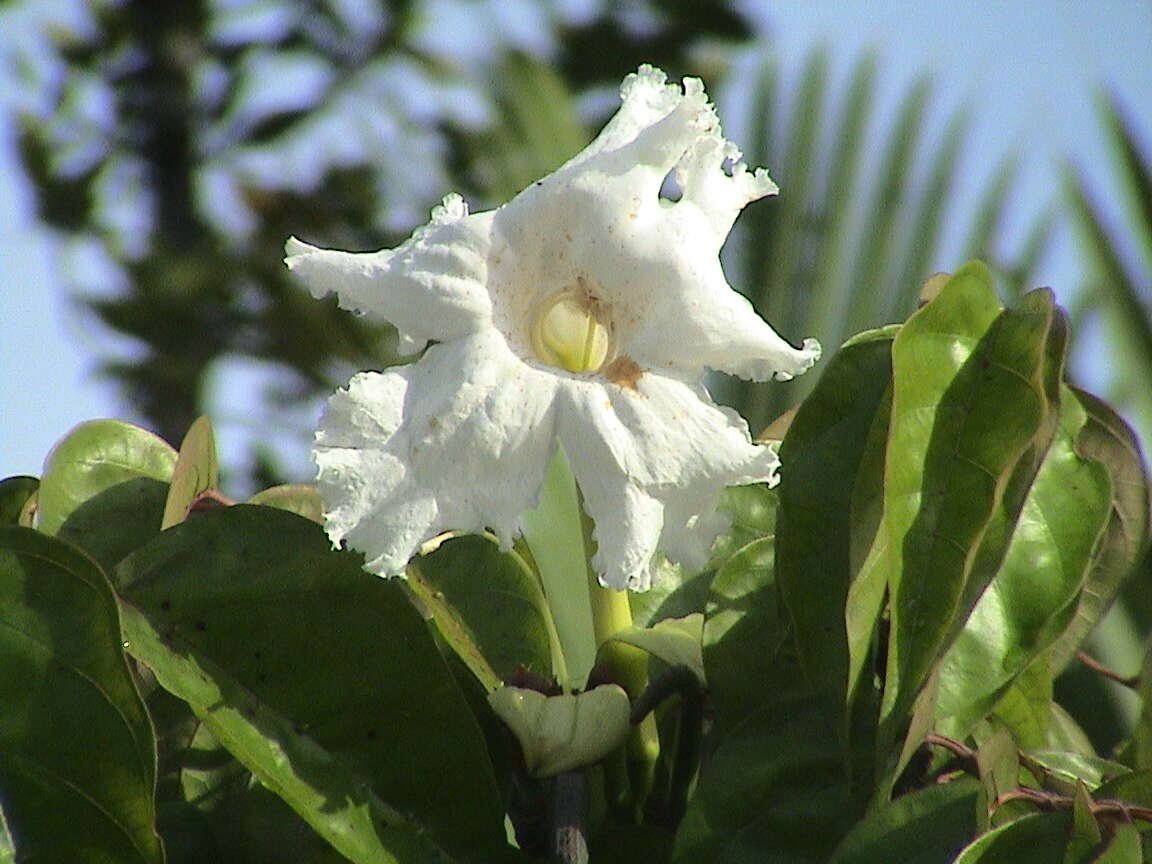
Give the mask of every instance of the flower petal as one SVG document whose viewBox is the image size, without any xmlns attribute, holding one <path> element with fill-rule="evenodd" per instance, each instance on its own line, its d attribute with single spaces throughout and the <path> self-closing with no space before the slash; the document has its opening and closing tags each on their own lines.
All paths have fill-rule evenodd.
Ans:
<svg viewBox="0 0 1152 864">
<path fill-rule="evenodd" d="M 285 264 L 304 281 L 315 298 L 336 294 L 341 306 L 391 323 L 419 349 L 431 339 L 442 341 L 478 331 L 491 319 L 491 303 L 486 287 L 492 213 L 468 215 L 462 198 L 450 194 L 433 212 L 431 223 L 415 231 L 410 239 L 395 249 L 368 253 L 352 253 L 319 249 L 294 238 L 287 240 Z"/>
<path fill-rule="evenodd" d="M 625 349 L 642 366 L 665 367 L 697 375 L 702 367 L 730 373 L 746 379 L 787 381 L 809 369 L 821 357 L 821 347 L 815 339 L 806 339 L 798 349 L 778 335 L 773 328 L 757 315 L 748 300 L 728 286 L 718 260 L 715 256 L 694 261 L 670 259 L 668 266 L 681 290 L 665 294 L 661 303 L 651 306 L 644 328 L 636 330 Z"/>
<path fill-rule="evenodd" d="M 553 378 L 517 361 L 497 334 L 490 332 L 431 347 L 418 363 L 380 373 L 361 373 L 331 399 L 318 429 L 314 451 L 320 490 L 328 508 L 326 522 L 329 536 L 365 553 L 368 569 L 386 576 L 400 571 L 423 543 L 447 529 L 474 532 L 492 529 L 506 546 L 513 540 L 521 513 L 534 505 L 554 445 Z"/>
<path fill-rule="evenodd" d="M 690 567 L 703 566 L 713 540 L 727 525 L 727 518 L 716 510 L 724 486 L 774 480 L 779 461 L 772 449 L 751 443 L 746 423 L 734 412 L 711 403 L 702 387 L 660 375 L 646 374 L 632 388 L 574 380 L 558 390 L 557 430 L 583 494 L 585 507 L 596 524 L 597 555 L 593 562 L 605 586 L 641 590 L 648 587 L 655 571 L 657 550 Z"/>
</svg>

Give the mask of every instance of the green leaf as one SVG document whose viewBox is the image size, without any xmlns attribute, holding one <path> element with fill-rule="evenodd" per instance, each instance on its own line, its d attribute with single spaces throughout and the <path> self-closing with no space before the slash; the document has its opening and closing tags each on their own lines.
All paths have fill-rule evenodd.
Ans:
<svg viewBox="0 0 1152 864">
<path fill-rule="evenodd" d="M 58 537 L 80 548 L 110 573 L 119 561 L 160 533 L 160 527 L 169 490 L 168 484 L 148 477 L 140 477 L 118 483 L 99 492 L 79 505 L 67 518 L 57 533 Z"/>
<path fill-rule="evenodd" d="M 20 517 L 28 501 L 36 492 L 39 487 L 39 479 L 31 476 L 12 476 L 0 480 L 0 526 L 19 524 Z"/>
<path fill-rule="evenodd" d="M 800 669 L 786 619 L 778 603 L 773 576 L 773 537 L 754 541 L 731 558 L 715 575 L 704 628 L 704 660 L 714 711 L 709 752 L 675 843 L 675 861 L 825 860 L 835 842 L 847 830 L 860 808 L 853 800 L 837 737 L 820 700 L 813 695 Z"/>
<path fill-rule="evenodd" d="M 676 837 L 674 862 L 720 861 L 735 864 L 770 861 L 823 861 L 855 820 L 858 810 L 851 797 L 834 733 L 817 699 L 801 694 L 775 695 L 770 704 L 765 704 L 732 729 L 709 756 Z"/>
<path fill-rule="evenodd" d="M 975 816 L 980 785 L 974 778 L 963 777 L 957 780 L 917 790 L 882 806 L 856 825 L 840 844 L 831 858 L 831 864 L 873 864 L 884 861 L 900 862 L 904 864 L 949 864 L 977 830 Z"/>
<path fill-rule="evenodd" d="M 191 704 L 213 735 L 270 789 L 283 799 L 338 851 L 357 864 L 450 860 L 422 831 L 375 795 L 370 779 L 346 767 L 338 756 L 300 732 L 301 725 L 273 710 L 221 668 L 187 650 L 185 646 L 155 629 L 146 616 L 132 607 L 124 607 L 123 619 L 130 652 L 151 668 L 162 685 Z"/>
<path fill-rule="evenodd" d="M 1080 457 L 1075 444 L 1088 416 L 1069 392 L 1061 405 L 1061 426 L 1036 476 L 1019 517 L 1001 567 L 968 618 L 962 630 L 941 661 L 938 715 L 954 718 L 958 728 L 949 734 L 962 737 L 972 724 L 985 715 L 1017 674 L 1062 634 L 1075 612 L 1080 592 L 1092 566 L 1097 543 L 1111 514 L 1112 489 L 1107 470 L 1099 463 Z"/>
<path fill-rule="evenodd" d="M 1078 864 L 1088 856 L 1102 842 L 1102 834 L 1092 809 L 1093 801 L 1084 782 L 1076 782 L 1075 789 L 1072 824 L 1063 860 L 1065 864 Z"/>
<path fill-rule="evenodd" d="M 605 684 L 574 694 L 546 695 L 534 690 L 512 686 L 502 687 L 488 695 L 488 702 L 495 713 L 507 726 L 519 742 L 526 769 L 532 777 L 543 778 L 599 762 L 626 741 L 630 731 L 628 694 L 617 684 Z"/>
<path fill-rule="evenodd" d="M 776 579 L 791 620 L 803 669 L 817 692 L 825 699 L 833 727 L 842 727 L 841 736 L 847 736 L 846 696 L 849 682 L 849 647 L 845 621 L 847 600 L 852 579 L 851 554 L 854 527 L 852 505 L 855 482 L 876 416 L 884 406 L 891 375 L 892 331 L 874 331 L 870 338 L 855 340 L 832 357 L 812 394 L 802 404 L 779 451 L 787 474 L 778 491 L 780 501 L 776 533 Z"/>
<path fill-rule="evenodd" d="M 1041 748 L 1047 745 L 1049 734 L 1049 728 L 1052 722 L 1053 686 L 1052 676 L 1046 662 L 1041 658 L 1024 668 L 1001 693 L 991 710 L 995 717 L 1011 731 L 1017 743 L 1022 747 Z M 963 737 L 967 732 L 967 724 L 941 724 L 952 737 Z"/>
<path fill-rule="evenodd" d="M 97 420 L 83 423 L 76 427 L 55 446 L 46 459 L 39 492 L 38 528 L 48 534 L 55 534 L 70 514 L 81 504 L 107 488 L 122 482 L 142 477 L 168 482 L 175 467 L 177 454 L 166 442 L 142 428 L 117 420 Z"/>
<path fill-rule="evenodd" d="M 953 864 L 1051 864 L 1062 860 L 1071 821 L 1071 813 L 1040 813 L 1028 815 L 998 827 L 978 838 L 964 849 Z"/>
<path fill-rule="evenodd" d="M 537 577 L 515 551 L 501 552 L 493 537 L 467 536 L 447 540 L 431 554 L 414 559 L 408 567 L 408 584 L 426 606 L 443 637 L 488 691 L 493 691 L 522 668 L 548 679 L 552 674 L 551 654 L 556 638 L 550 614 Z"/>
<path fill-rule="evenodd" d="M 1009 730 L 1003 727 L 997 727 L 990 736 L 981 743 L 977 753 L 977 764 L 986 806 L 990 808 L 1003 794 L 1018 788 L 1019 760 L 1016 743 Z"/>
<path fill-rule="evenodd" d="M 1131 772 L 1122 764 L 1093 755 L 1088 755 L 1072 752 L 1042 749 L 1038 750 L 1028 750 L 1021 754 L 1021 763 L 1047 788 L 1051 788 L 1066 794 L 1072 794 L 1077 783 L 1083 783 L 1091 790 L 1095 790 L 1105 782 Z"/>
<path fill-rule="evenodd" d="M 632 627 L 614 634 L 608 641 L 617 641 L 639 648 L 658 658 L 671 666 L 685 666 L 692 670 L 702 683 L 706 681 L 701 645 L 704 616 L 699 612 L 682 618 L 661 620 L 650 628 Z"/>
<path fill-rule="evenodd" d="M 1091 859 L 1091 864 L 1140 864 L 1144 861 L 1143 842 L 1136 824 L 1120 822 L 1113 827 L 1112 835 L 1108 840 L 1104 849 L 1095 857 Z"/>
<path fill-rule="evenodd" d="M 319 492 L 315 486 L 304 484 L 285 484 L 268 488 L 257 493 L 248 499 L 247 503 L 276 508 L 295 513 L 318 524 L 323 525 L 324 506 Z"/>
<path fill-rule="evenodd" d="M 583 686 L 595 662 L 596 646 L 591 608 L 588 598 L 588 559 L 577 487 L 563 448 L 558 448 L 550 461 L 540 493 L 538 507 L 522 514 L 522 531 L 551 610 L 561 649 L 553 658 L 553 671 L 563 689 Z"/>
<path fill-rule="evenodd" d="M 156 764 L 152 728 L 122 652 L 122 638 L 114 595 L 103 573 L 90 560 L 65 543 L 27 528 L 0 527 L 0 700 L 0 798 L 4 803 L 3 817 L 20 861 L 63 861 L 162 862 L 163 852 L 154 828 Z"/>
<path fill-rule="evenodd" d="M 1146 769 L 1121 774 L 1101 784 L 1093 795 L 1098 802 L 1121 802 L 1128 805 L 1152 809 L 1152 770 Z M 1141 831 L 1152 831 L 1152 821 L 1141 820 L 1137 823 Z"/>
<path fill-rule="evenodd" d="M 774 537 L 765 537 L 751 543 L 731 558 L 715 575 L 707 608 L 703 638 L 703 657 L 714 709 L 718 737 L 726 727 L 736 725 L 772 696 L 768 691 L 771 681 L 783 679 L 794 689 L 803 683 L 802 671 L 793 655 L 784 654 L 789 636 L 782 611 L 779 607 L 773 575 L 774 561 Z"/>
<path fill-rule="evenodd" d="M 905 323 L 893 344 L 894 391 L 887 457 L 883 524 L 891 563 L 889 585 L 892 622 L 884 700 L 884 724 L 894 732 L 938 658 L 958 632 L 997 567 L 1031 477 L 1012 477 L 1043 424 L 1049 406 L 1046 394 L 1049 335 L 1055 323 L 1050 294 L 1034 292 L 1021 310 L 999 313 L 986 268 L 975 262 L 956 272 L 936 298 Z"/>
<path fill-rule="evenodd" d="M 357 555 L 332 550 L 321 528 L 299 516 L 270 508 L 240 505 L 204 514 L 171 529 L 121 563 L 116 570 L 125 598 L 143 613 L 133 617 L 129 651 L 154 669 L 162 686 L 189 702 L 220 742 L 343 853 L 365 861 L 382 849 L 403 859 L 414 831 L 426 830 L 438 846 L 467 859 L 503 850 L 503 809 L 481 733 L 429 631 L 400 584 L 364 573 Z M 369 820 L 397 826 L 398 840 L 390 830 L 369 830 Z"/>
<path fill-rule="evenodd" d="M 190 427 L 181 445 L 171 478 L 161 528 L 166 529 L 184 521 L 192 504 L 201 493 L 219 487 L 219 472 L 214 435 L 209 419 L 202 415 Z"/>
<path fill-rule="evenodd" d="M 1099 462 L 1108 470 L 1112 484 L 1112 512 L 1096 555 L 1093 567 L 1081 594 L 1074 619 L 1050 653 L 1050 662 L 1055 672 L 1064 668 L 1108 609 L 1124 581 L 1147 551 L 1149 538 L 1149 484 L 1138 441 L 1132 430 L 1111 407 L 1090 394 L 1073 388 L 1072 393 L 1086 411 L 1088 419 L 1076 441 L 1077 452 L 1085 458 Z"/>
</svg>

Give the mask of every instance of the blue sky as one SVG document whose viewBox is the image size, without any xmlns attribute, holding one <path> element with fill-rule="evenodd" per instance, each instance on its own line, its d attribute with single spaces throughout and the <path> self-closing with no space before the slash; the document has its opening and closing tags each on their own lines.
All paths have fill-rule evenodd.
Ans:
<svg viewBox="0 0 1152 864">
<path fill-rule="evenodd" d="M 1117 92 L 1130 117 L 1152 132 L 1152 4 L 1130 0 L 1101 0 L 1092 4 L 1070 0 L 947 3 L 808 0 L 801 2 L 746 2 L 742 5 L 764 20 L 787 75 L 797 76 L 806 52 L 817 43 L 828 46 L 839 82 L 864 48 L 875 48 L 879 57 L 880 129 L 911 81 L 921 72 L 930 71 L 934 84 L 933 122 L 938 126 L 965 99 L 974 107 L 974 120 L 957 193 L 974 199 L 1003 153 L 1015 147 L 1024 155 L 1018 193 L 1007 228 L 1009 239 L 1020 234 L 1058 194 L 1058 165 L 1067 156 L 1084 166 L 1101 194 L 1111 190 L 1106 147 L 1092 102 L 1096 87 L 1106 83 Z M 54 268 L 57 251 L 33 221 L 31 196 L 17 170 L 12 129 L 0 119 L 0 319 L 7 323 L 0 344 L 0 474 L 37 473 L 52 443 L 85 418 L 132 415 L 93 370 L 109 340 L 68 298 Z M 1062 231 L 1041 270 L 1039 283 L 1052 285 L 1063 300 L 1071 296 L 1080 271 L 1069 232 Z M 223 414 L 238 417 L 253 385 L 241 370 L 227 378 L 214 399 Z M 939 266 L 957 265 L 960 226 L 946 236 Z M 0 109 L 21 97 L 12 80 L 0 70 Z M 297 458 L 290 460 L 307 480 L 306 436 L 299 436 Z"/>
</svg>

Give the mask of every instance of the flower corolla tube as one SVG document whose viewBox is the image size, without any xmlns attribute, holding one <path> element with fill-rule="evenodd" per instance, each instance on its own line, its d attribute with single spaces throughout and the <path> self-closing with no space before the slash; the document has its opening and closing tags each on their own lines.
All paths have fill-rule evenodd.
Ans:
<svg viewBox="0 0 1152 864">
<path fill-rule="evenodd" d="M 621 106 L 596 139 L 567 163 L 495 210 L 470 214 L 459 195 L 447 195 L 428 223 L 397 248 L 362 254 L 317 249 L 292 237 L 286 245 L 286 264 L 318 298 L 334 292 L 343 307 L 395 324 L 406 347 L 424 354 L 411 365 L 358 374 L 330 399 L 316 434 L 314 452 L 329 537 L 364 553 L 368 569 L 385 576 L 400 572 L 424 542 L 445 531 L 493 531 L 506 546 L 517 534 L 521 513 L 535 506 L 547 465 L 562 445 L 595 528 L 594 567 L 605 587 L 647 589 L 661 553 L 690 569 L 704 566 L 712 543 L 729 523 L 717 506 L 725 486 L 775 480 L 779 459 L 772 448 L 753 443 L 741 416 L 714 403 L 701 381 L 708 368 L 755 380 L 787 380 L 811 367 L 821 353 L 814 339 L 796 349 L 778 335 L 725 280 L 719 250 L 744 205 L 778 190 L 762 168 L 751 172 L 722 130 L 698 78 L 670 84 L 661 70 L 645 65 L 622 82 Z M 682 193 L 675 202 L 660 193 L 670 176 Z"/>
</svg>

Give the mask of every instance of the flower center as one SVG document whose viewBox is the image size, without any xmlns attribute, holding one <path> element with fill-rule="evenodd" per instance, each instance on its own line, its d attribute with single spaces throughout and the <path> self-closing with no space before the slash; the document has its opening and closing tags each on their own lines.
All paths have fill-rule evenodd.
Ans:
<svg viewBox="0 0 1152 864">
<path fill-rule="evenodd" d="M 604 305 L 581 285 L 550 296 L 540 303 L 532 319 L 531 341 L 534 352 L 542 362 L 573 372 L 593 372 L 598 370 L 609 360 L 614 348 L 613 332 Z"/>
</svg>

